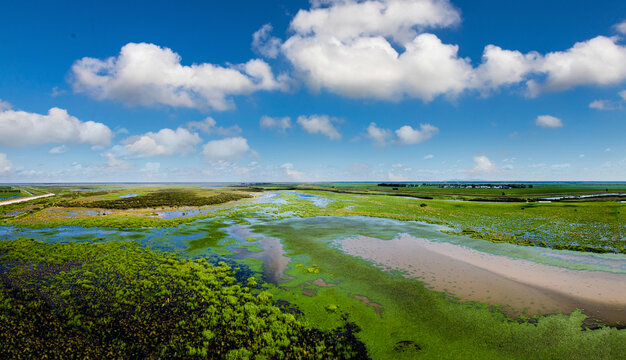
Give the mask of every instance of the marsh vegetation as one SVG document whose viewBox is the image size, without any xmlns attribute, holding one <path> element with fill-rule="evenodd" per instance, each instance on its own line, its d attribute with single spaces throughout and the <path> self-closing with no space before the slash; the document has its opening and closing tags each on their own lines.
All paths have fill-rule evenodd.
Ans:
<svg viewBox="0 0 626 360">
<path fill-rule="evenodd" d="M 412 262 L 388 264 L 382 255 L 400 240 L 411 245 L 398 251 L 419 251 L 409 236 L 471 249 L 486 256 L 509 257 L 549 267 L 556 272 L 585 271 L 617 278 L 626 274 L 626 230 L 625 205 L 608 196 L 605 200 L 549 203 L 451 201 L 455 197 L 480 197 L 486 189 L 464 194 L 412 193 L 407 196 L 389 196 L 368 184 L 291 185 L 276 192 L 276 186 L 265 186 L 266 191 L 250 191 L 246 188 L 156 187 L 94 187 L 89 191 L 75 191 L 76 186 L 56 187 L 54 197 L 0 207 L 1 330 L 0 351 L 9 357 L 28 356 L 47 350 L 52 356 L 65 357 L 69 348 L 84 356 L 177 357 L 222 358 L 372 358 L 376 359 L 455 358 L 519 358 L 618 359 L 626 350 L 626 334 L 617 307 L 601 308 L 602 316 L 595 316 L 593 302 L 541 307 L 543 299 L 524 297 L 508 303 L 496 293 L 480 287 L 481 296 L 460 291 L 464 288 L 454 281 L 441 285 L 446 275 Z M 547 187 L 535 186 L 531 189 L 494 189 L 524 199 L 546 194 Z M 597 190 L 570 191 L 574 185 L 558 188 L 553 183 L 553 193 L 571 195 Z M 371 244 L 385 246 L 385 251 L 371 251 Z M 36 188 L 42 193 L 52 192 L 50 188 Z M 167 211 L 173 218 L 158 217 Z M 620 184 L 609 191 L 621 191 Z"/>
</svg>

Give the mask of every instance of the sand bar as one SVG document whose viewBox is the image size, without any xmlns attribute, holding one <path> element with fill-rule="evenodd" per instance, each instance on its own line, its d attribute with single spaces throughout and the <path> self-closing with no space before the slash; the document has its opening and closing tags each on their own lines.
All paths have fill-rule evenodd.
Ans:
<svg viewBox="0 0 626 360">
<path fill-rule="evenodd" d="M 369 260 L 387 270 L 402 270 L 406 277 L 419 279 L 435 290 L 444 291 L 465 301 L 469 300 L 501 305 L 509 312 L 513 314 L 525 309 L 531 314 L 548 314 L 558 312 L 569 313 L 577 308 L 582 309 L 588 315 L 608 323 L 626 322 L 626 274 L 621 274 L 598 271 L 572 270 L 525 260 L 490 254 L 450 243 L 431 241 L 406 234 L 400 234 L 390 241 L 363 236 L 351 237 L 340 241 L 340 247 L 344 252 Z"/>
</svg>

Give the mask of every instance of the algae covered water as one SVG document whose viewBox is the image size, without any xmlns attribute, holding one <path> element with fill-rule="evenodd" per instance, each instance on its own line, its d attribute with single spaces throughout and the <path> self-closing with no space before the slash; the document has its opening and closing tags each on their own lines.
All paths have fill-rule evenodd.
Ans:
<svg viewBox="0 0 626 360">
<path fill-rule="evenodd" d="M 30 238 L 47 242 L 130 240 L 138 241 L 148 247 L 194 256 L 218 253 L 227 258 L 240 259 L 251 258 L 261 260 L 264 278 L 270 283 L 279 284 L 289 278 L 285 273 L 291 260 L 283 245 L 283 241 L 313 241 L 365 260 L 382 270 L 394 271 L 405 277 L 419 280 L 432 290 L 444 292 L 462 301 L 477 301 L 503 306 L 509 313 L 546 314 L 584 309 L 585 314 L 609 323 L 626 322 L 626 288 L 622 286 L 626 281 L 626 254 L 595 254 L 507 244 L 497 244 L 483 240 L 441 233 L 442 226 L 416 222 L 356 216 L 348 217 L 323 217 L 293 218 L 275 220 L 246 219 L 243 223 L 227 219 L 206 219 L 167 229 L 143 229 L 121 230 L 106 228 L 62 227 L 43 229 L 0 227 L 0 239 Z"/>
</svg>

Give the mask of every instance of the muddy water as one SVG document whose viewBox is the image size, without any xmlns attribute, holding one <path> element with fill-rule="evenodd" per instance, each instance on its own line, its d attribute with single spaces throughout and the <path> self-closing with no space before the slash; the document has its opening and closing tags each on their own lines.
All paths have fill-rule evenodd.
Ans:
<svg viewBox="0 0 626 360">
<path fill-rule="evenodd" d="M 626 256 L 622 254 L 597 254 L 519 246 L 511 244 L 496 244 L 483 240 L 440 233 L 442 227 L 418 222 L 404 222 L 386 219 L 359 217 L 313 217 L 284 219 L 253 227 L 257 233 L 267 233 L 276 238 L 323 242 L 335 247 L 347 254 L 360 257 L 385 270 L 398 270 L 406 277 L 420 280 L 429 288 L 457 297 L 462 301 L 478 301 L 501 306 L 512 315 L 518 315 L 524 311 L 530 315 L 569 313 L 580 308 L 589 316 L 608 324 L 626 323 Z"/>
<path fill-rule="evenodd" d="M 246 249 L 237 249 L 238 254 L 232 256 L 237 259 L 249 258 L 254 258 L 263 261 L 263 271 L 265 280 L 273 284 L 277 284 L 285 279 L 285 272 L 291 259 L 286 256 L 282 245 L 279 239 L 270 237 L 266 237 L 252 232 L 247 228 L 240 225 L 236 225 L 227 229 L 230 235 L 241 242 L 245 242 L 247 238 L 257 238 L 262 237 L 255 243 L 264 250 L 261 252 L 253 252 Z"/>
<path fill-rule="evenodd" d="M 365 236 L 356 236 L 341 240 L 339 246 L 345 252 L 371 261 L 384 269 L 402 271 L 406 277 L 419 279 L 432 289 L 445 292 L 466 301 L 470 300 L 500 305 L 511 314 L 519 314 L 519 310 L 526 309 L 529 314 L 549 314 L 557 312 L 569 313 L 576 309 L 583 309 L 587 315 L 609 323 L 626 322 L 626 274 L 621 274 L 593 271 L 567 269 L 526 260 L 491 254 L 444 242 L 435 242 L 405 234 L 400 234 L 395 238 L 388 241 Z"/>
</svg>

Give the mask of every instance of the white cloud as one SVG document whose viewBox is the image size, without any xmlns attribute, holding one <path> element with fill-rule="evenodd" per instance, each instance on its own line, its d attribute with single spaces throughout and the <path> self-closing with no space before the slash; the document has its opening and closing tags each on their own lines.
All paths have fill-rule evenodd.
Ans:
<svg viewBox="0 0 626 360">
<path fill-rule="evenodd" d="M 439 132 L 438 128 L 430 124 L 420 124 L 420 130 L 415 129 L 411 126 L 407 125 L 401 127 L 395 131 L 396 139 L 390 143 L 400 145 L 407 145 L 418 144 L 431 138 Z M 374 122 L 371 122 L 367 129 L 366 137 L 372 139 L 375 146 L 385 146 L 390 138 L 394 136 L 390 129 L 379 128 Z"/>
<path fill-rule="evenodd" d="M 377 36 L 393 38 L 397 42 L 409 41 L 414 38 L 419 30 L 429 27 L 446 27 L 460 23 L 460 13 L 446 0 L 389 0 L 369 1 L 343 0 L 339 1 L 318 2 L 313 4 L 313 8 L 309 10 L 300 10 L 293 19 L 290 26 L 297 33 L 303 35 L 310 35 L 314 34 L 321 37 L 334 37 L 341 40 L 364 36 Z M 321 6 L 325 3 L 331 6 Z"/>
<path fill-rule="evenodd" d="M 253 34 L 252 49 L 263 56 L 269 58 L 275 58 L 280 54 L 281 39 L 271 36 L 271 33 L 273 29 L 272 25 L 268 23 L 264 25 L 257 31 Z"/>
<path fill-rule="evenodd" d="M 593 101 L 589 104 L 589 108 L 600 110 L 605 110 L 610 109 L 612 108 L 610 103 L 606 100 L 597 100 Z"/>
<path fill-rule="evenodd" d="M 429 154 L 427 155 L 426 155 L 422 158 L 425 160 L 431 159 L 435 157 L 433 154 Z"/>
<path fill-rule="evenodd" d="M 620 33 L 624 35 L 626 35 L 626 20 L 623 21 L 615 25 L 614 26 L 615 30 Z"/>
<path fill-rule="evenodd" d="M 61 89 L 60 90 L 58 86 L 54 86 L 52 89 L 51 94 L 52 97 L 56 97 L 62 95 L 66 93 L 66 90 Z"/>
<path fill-rule="evenodd" d="M 373 121 L 368 125 L 366 137 L 370 138 L 376 146 L 385 146 L 388 140 L 392 135 L 391 131 L 387 129 L 379 128 Z"/>
<path fill-rule="evenodd" d="M 64 145 L 59 145 L 61 146 L 57 146 L 50 149 L 49 152 L 51 154 L 60 154 L 64 153 L 68 151 L 68 147 Z"/>
<path fill-rule="evenodd" d="M 623 90 L 618 93 L 622 100 L 622 101 L 626 101 L 626 90 Z"/>
<path fill-rule="evenodd" d="M 575 43 L 573 47 L 565 51 L 552 52 L 538 58 L 534 71 L 540 74 L 544 74 L 547 78 L 541 83 L 530 79 L 527 83 L 529 93 L 532 97 L 542 91 L 559 91 L 582 85 L 608 85 L 618 83 L 626 79 L 626 47 L 617 44 L 618 38 L 612 37 L 598 36 L 589 40 Z"/>
<path fill-rule="evenodd" d="M 606 147 L 605 152 L 611 152 L 611 148 L 607 148 Z"/>
<path fill-rule="evenodd" d="M 299 116 L 297 119 L 297 123 L 307 132 L 311 134 L 322 134 L 333 140 L 341 139 L 341 135 L 337 129 L 333 126 L 333 122 L 339 122 L 340 120 L 336 118 L 332 118 L 326 115 L 313 115 L 309 116 Z"/>
<path fill-rule="evenodd" d="M 203 132 L 207 134 L 216 134 L 222 136 L 231 136 L 236 135 L 242 132 L 242 129 L 238 125 L 234 125 L 230 127 L 226 128 L 217 126 L 216 121 L 212 117 L 208 117 L 201 121 L 196 121 L 188 122 L 186 126 L 190 129 L 196 129 Z"/>
<path fill-rule="evenodd" d="M 431 138 L 439 132 L 438 128 L 432 125 L 428 124 L 420 124 L 420 130 L 415 129 L 408 125 L 403 126 L 395 131 L 397 138 L 397 144 L 404 145 L 417 144 L 427 140 Z"/>
<path fill-rule="evenodd" d="M 304 181 L 307 177 L 306 173 L 296 170 L 294 168 L 293 164 L 289 163 L 287 163 L 280 166 L 283 171 L 284 175 L 288 177 L 290 180 L 297 181 Z"/>
<path fill-rule="evenodd" d="M 383 0 L 361 1 L 355 0 L 321 1 L 315 0 L 310 10 L 300 10 L 291 22 L 290 27 L 294 34 L 282 44 L 281 51 L 292 64 L 297 75 L 315 91 L 325 90 L 349 97 L 398 101 L 404 98 L 418 98 L 428 102 L 438 95 L 454 96 L 466 90 L 477 90 L 485 95 L 503 86 L 526 85 L 527 95 L 534 96 L 546 91 L 562 91 L 578 86 L 616 84 L 626 79 L 626 47 L 619 44 L 620 37 L 600 36 L 576 43 L 569 49 L 541 54 L 534 51 L 525 54 L 517 50 L 508 50 L 491 44 L 484 47 L 481 65 L 473 67 L 469 59 L 459 57 L 457 45 L 443 43 L 436 35 L 426 32 L 429 28 L 450 27 L 460 23 L 460 14 L 448 1 L 426 0 Z M 621 32 L 626 26 L 626 21 L 615 26 Z"/>
<path fill-rule="evenodd" d="M 0 111 L 3 111 L 11 109 L 12 105 L 8 102 L 4 101 L 1 99 L 0 100 Z"/>
<path fill-rule="evenodd" d="M 113 133 L 105 124 L 90 121 L 84 122 L 69 114 L 66 110 L 54 107 L 50 109 L 47 115 L 11 110 L 7 108 L 0 110 L 0 144 L 12 146 L 37 145 L 52 143 L 61 143 L 65 142 L 82 143 L 105 146 L 110 144 Z"/>
<path fill-rule="evenodd" d="M 524 55 L 518 51 L 504 50 L 497 46 L 491 45 L 487 45 L 484 50 L 482 58 L 482 62 L 475 70 L 473 86 L 482 89 L 495 89 L 505 85 L 516 84 L 524 80 L 527 74 L 532 71 L 540 54 L 533 52 Z"/>
<path fill-rule="evenodd" d="M 354 98 L 370 98 L 397 101 L 405 97 L 416 98 L 428 101 L 441 94 L 456 95 L 467 87 L 472 75 L 472 68 L 467 59 L 461 59 L 457 57 L 458 47 L 454 45 L 443 44 L 438 37 L 432 34 L 421 34 L 410 42 L 403 44 L 405 51 L 399 54 L 384 37 L 362 37 L 344 41 L 335 38 L 303 37 L 295 34 L 285 42 L 282 48 L 286 56 L 292 63 L 297 73 L 305 80 L 309 87 L 317 91 L 324 88 L 331 92 Z"/>
<path fill-rule="evenodd" d="M 118 171 L 127 170 L 133 167 L 133 165 L 132 164 L 128 162 L 123 160 L 117 159 L 115 155 L 109 152 L 103 154 L 107 161 L 106 165 L 104 168 L 107 170 Z"/>
<path fill-rule="evenodd" d="M 388 172 L 387 176 L 389 181 L 407 181 L 407 179 L 404 175 L 400 174 L 392 173 L 394 172 Z"/>
<path fill-rule="evenodd" d="M 141 171 L 154 174 L 159 172 L 161 164 L 158 162 L 147 162 L 141 170 Z"/>
<path fill-rule="evenodd" d="M 483 155 L 484 156 L 476 156 L 472 158 L 475 164 L 474 167 L 469 170 L 469 172 L 475 174 L 475 175 L 480 174 L 489 173 L 493 172 L 497 170 L 496 166 L 490 159 Z"/>
<path fill-rule="evenodd" d="M 295 34 L 286 40 L 281 49 L 299 75 L 314 90 L 326 89 L 332 92 L 355 98 L 373 98 L 396 101 L 404 97 L 419 98 L 428 101 L 441 94 L 456 94 L 465 88 L 470 77 L 472 68 L 467 59 L 461 59 L 457 57 L 458 46 L 443 44 L 436 35 L 421 32 L 426 28 L 447 27 L 460 23 L 460 13 L 446 0 L 390 0 L 368 1 L 345 0 L 316 3 L 311 10 L 300 10 L 289 25 Z M 403 51 L 396 51 L 390 41 L 396 42 Z"/>
<path fill-rule="evenodd" d="M 246 139 L 242 137 L 233 137 L 217 140 L 213 140 L 206 143 L 203 147 L 203 154 L 207 159 L 214 160 L 236 160 L 251 149 L 250 148 Z"/>
<path fill-rule="evenodd" d="M 556 128 L 564 126 L 561 120 L 561 119 L 555 117 L 550 115 L 541 115 L 536 118 L 535 123 L 538 126 L 546 128 Z"/>
<path fill-rule="evenodd" d="M 260 120 L 260 127 L 263 129 L 277 129 L 279 132 L 284 133 L 291 128 L 291 118 L 287 116 L 279 118 L 277 117 L 262 116 Z"/>
<path fill-rule="evenodd" d="M 275 78 L 268 64 L 258 59 L 251 60 L 244 64 L 225 67 L 208 63 L 182 65 L 180 56 L 168 48 L 146 43 L 129 43 L 122 48 L 118 56 L 103 60 L 86 57 L 75 62 L 72 67 L 73 80 L 72 84 L 75 92 L 85 93 L 97 99 L 114 99 L 128 104 L 145 106 L 161 104 L 177 107 L 204 108 L 208 107 L 217 110 L 224 110 L 234 107 L 231 96 L 249 94 L 256 91 L 285 89 L 284 83 Z"/>
<path fill-rule="evenodd" d="M 202 141 L 196 132 L 193 133 L 186 129 L 180 127 L 175 130 L 166 128 L 162 129 L 155 133 L 151 132 L 142 135 L 129 137 L 122 142 L 127 150 L 134 154 L 141 156 L 153 156 L 179 154 L 186 154 L 194 151 L 194 147 Z"/>
<path fill-rule="evenodd" d="M 11 172 L 12 168 L 12 164 L 4 153 L 0 153 L 0 176 L 7 175 Z"/>
</svg>

